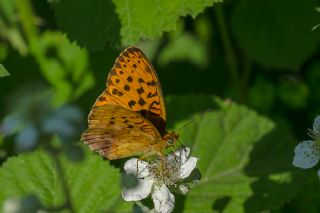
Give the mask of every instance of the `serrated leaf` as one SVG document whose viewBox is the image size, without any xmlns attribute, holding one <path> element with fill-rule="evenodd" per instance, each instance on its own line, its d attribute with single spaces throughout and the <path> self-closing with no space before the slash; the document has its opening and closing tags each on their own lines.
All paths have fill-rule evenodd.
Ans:
<svg viewBox="0 0 320 213">
<path fill-rule="evenodd" d="M 37 42 L 33 43 L 32 51 L 40 67 L 40 69 L 46 79 L 54 86 L 55 92 L 54 101 L 55 105 L 60 105 L 68 101 L 77 99 L 79 97 L 94 84 L 94 80 L 92 74 L 89 68 L 88 56 L 88 52 L 75 44 L 70 42 L 61 32 L 55 32 L 47 31 L 37 38 Z"/>
<path fill-rule="evenodd" d="M 198 0 L 194 1 L 182 0 L 177 0 L 173 1 L 169 0 L 155 2 L 151 0 L 140 0 L 136 1 L 120 0 L 113 1 L 113 5 L 111 0 L 95 0 L 90 2 L 83 0 L 79 1 L 71 0 L 52 2 L 54 7 L 59 27 L 66 32 L 70 39 L 89 49 L 94 51 L 103 49 L 108 41 L 115 45 L 119 44 L 119 32 L 121 36 L 121 43 L 124 45 L 135 44 L 142 39 L 152 39 L 160 35 L 166 31 L 174 30 L 179 17 L 189 15 L 195 17 L 207 7 L 212 6 L 215 2 L 220 2 L 223 0 Z M 115 4 L 118 15 L 116 15 L 114 6 Z M 121 24 L 121 33 L 120 30 L 120 22 Z"/>
<path fill-rule="evenodd" d="M 297 69 L 309 56 L 315 52 L 319 43 L 319 32 L 311 30 L 314 25 L 317 24 L 320 16 L 314 9 L 316 6 L 316 1 L 286 0 L 281 1 L 273 0 L 265 1 L 245 0 L 237 1 L 231 19 L 231 26 L 237 40 L 238 44 L 251 59 L 268 67 L 284 69 Z"/>
<path fill-rule="evenodd" d="M 121 24 L 121 40 L 123 45 L 133 44 L 137 43 L 141 39 L 151 39 L 161 35 L 165 31 L 175 30 L 176 24 L 179 17 L 189 15 L 195 17 L 207 7 L 211 6 L 217 2 L 221 2 L 221 0 L 198 0 L 194 1 L 184 0 L 164 0 L 160 1 L 146 0 L 138 0 L 134 1 L 124 0 L 112 0 L 116 6 L 116 10 L 119 16 Z"/>
<path fill-rule="evenodd" d="M 64 0 L 53 3 L 58 24 L 61 29 L 66 32 L 69 38 L 73 41 L 75 41 L 82 46 L 84 46 L 93 51 L 102 50 L 106 46 L 107 42 L 109 42 L 114 45 L 119 44 L 119 39 L 120 23 L 117 16 L 115 12 L 115 8 L 111 0 L 95 0 L 91 1 L 81 0 Z"/>
<path fill-rule="evenodd" d="M 86 159 L 80 163 L 72 163 L 66 160 L 63 161 L 63 166 L 71 193 L 71 199 L 74 205 L 76 212 L 98 212 L 103 210 L 122 211 L 129 211 L 131 207 L 129 203 L 121 201 L 120 174 L 118 170 L 110 166 L 108 162 L 101 159 L 98 155 L 87 152 Z M 25 195 L 31 192 L 37 195 L 45 206 L 54 207 L 61 205 L 64 198 L 60 181 L 57 174 L 54 161 L 50 158 L 48 154 L 43 151 L 39 151 L 22 155 L 8 159 L 3 165 L 0 170 L 0 180 L 1 184 L 0 199 L 1 210 L 5 199 L 14 196 L 20 196 Z"/>
<path fill-rule="evenodd" d="M 11 75 L 9 73 L 1 63 L 0 65 L 0 77 L 5 77 Z"/>
<path fill-rule="evenodd" d="M 212 111 L 206 113 L 184 128 L 179 131 L 181 140 L 186 145 L 191 147 L 192 155 L 200 158 L 197 166 L 202 174 L 202 180 L 192 188 L 186 198 L 184 212 L 211 212 L 214 210 L 217 212 L 260 212 L 280 207 L 295 194 L 302 183 L 301 175 L 291 165 L 294 147 L 297 142 L 289 135 L 278 130 L 272 122 L 250 110 L 229 101 L 223 102 L 219 99 Z M 188 96 L 188 100 L 184 97 L 175 98 L 175 103 L 174 108 L 187 107 L 192 111 L 195 105 L 191 103 L 204 103 L 214 99 L 207 96 Z M 188 121 L 181 121 L 174 126 L 180 127 Z"/>
</svg>

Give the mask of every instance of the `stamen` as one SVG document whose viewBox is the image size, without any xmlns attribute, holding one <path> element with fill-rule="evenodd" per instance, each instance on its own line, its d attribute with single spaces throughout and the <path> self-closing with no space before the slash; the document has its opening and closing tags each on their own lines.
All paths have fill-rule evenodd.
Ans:
<svg viewBox="0 0 320 213">
<path fill-rule="evenodd" d="M 156 185 L 160 186 L 164 184 L 170 187 L 171 186 L 175 186 L 177 181 L 178 181 L 180 172 L 180 161 L 176 159 L 172 161 L 162 157 L 160 157 L 155 160 L 155 162 L 149 164 L 148 167 L 149 173 L 154 180 Z"/>
</svg>

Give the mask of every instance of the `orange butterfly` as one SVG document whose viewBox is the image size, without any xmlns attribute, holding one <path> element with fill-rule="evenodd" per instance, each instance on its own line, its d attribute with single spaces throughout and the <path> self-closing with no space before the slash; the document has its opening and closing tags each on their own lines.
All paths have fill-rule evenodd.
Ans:
<svg viewBox="0 0 320 213">
<path fill-rule="evenodd" d="M 157 154 L 161 155 L 165 148 L 174 144 L 178 138 L 178 133 L 165 131 L 166 115 L 165 104 L 160 83 L 158 78 L 156 72 L 142 51 L 134 47 L 129 47 L 120 54 L 110 72 L 107 80 L 106 89 L 98 98 L 92 108 L 88 117 L 89 128 L 83 134 L 81 139 L 85 144 L 89 145 L 90 149 L 98 152 L 102 155 L 111 160 L 142 154 L 147 155 Z"/>
</svg>

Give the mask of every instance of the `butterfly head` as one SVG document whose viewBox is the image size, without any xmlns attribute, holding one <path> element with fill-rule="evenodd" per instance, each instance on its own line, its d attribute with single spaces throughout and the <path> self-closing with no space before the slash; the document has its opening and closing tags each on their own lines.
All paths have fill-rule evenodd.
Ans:
<svg viewBox="0 0 320 213">
<path fill-rule="evenodd" d="M 167 147 L 171 146 L 175 146 L 175 144 L 179 137 L 179 134 L 177 132 L 171 131 L 169 131 L 163 136 L 163 140 L 166 141 L 166 145 Z"/>
</svg>

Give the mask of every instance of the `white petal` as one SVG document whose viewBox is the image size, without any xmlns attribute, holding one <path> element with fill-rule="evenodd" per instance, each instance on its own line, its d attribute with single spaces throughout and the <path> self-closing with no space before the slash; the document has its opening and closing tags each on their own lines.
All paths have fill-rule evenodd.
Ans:
<svg viewBox="0 0 320 213">
<path fill-rule="evenodd" d="M 306 168 L 310 168 L 314 166 L 319 162 L 320 156 L 320 152 L 319 147 L 314 141 L 310 140 L 308 141 L 304 141 L 298 144 L 295 148 L 295 154 L 293 162 L 293 165 L 297 167 L 305 169 Z"/>
<path fill-rule="evenodd" d="M 137 178 L 138 184 L 133 187 L 123 187 L 122 194 L 123 199 L 127 201 L 137 201 L 145 198 L 150 194 L 154 180 L 149 177 L 148 164 L 147 162 L 140 160 L 136 158 L 132 158 L 127 161 L 124 166 L 124 170 L 125 170 L 127 174 L 132 174 L 138 177 Z"/>
<path fill-rule="evenodd" d="M 180 184 L 182 185 L 179 185 L 179 189 L 183 195 L 184 195 L 188 193 L 190 189 L 188 185 L 184 184 Z"/>
<path fill-rule="evenodd" d="M 313 128 L 314 133 L 318 136 L 320 136 L 320 115 L 319 115 L 314 119 Z"/>
<path fill-rule="evenodd" d="M 154 201 L 154 209 L 160 213 L 168 213 L 172 212 L 174 208 L 175 200 L 174 196 L 169 190 L 166 185 L 163 184 L 160 188 L 156 186 L 155 185 L 155 189 L 152 195 L 153 203 Z"/>
<path fill-rule="evenodd" d="M 129 201 L 136 201 L 141 200 L 145 198 L 150 194 L 154 180 L 150 179 L 138 179 L 138 184 L 135 186 L 130 188 L 126 188 L 124 187 L 122 191 L 122 196 L 124 200 Z"/>
<path fill-rule="evenodd" d="M 198 160 L 198 158 L 191 156 L 188 160 L 188 161 L 181 165 L 180 172 L 179 178 L 184 179 L 188 177 L 195 168 Z"/>
<path fill-rule="evenodd" d="M 179 162 L 182 164 L 186 162 L 188 157 L 190 153 L 190 148 L 188 147 L 182 147 L 180 148 L 167 156 L 168 161 L 175 160 L 178 158 Z"/>
<path fill-rule="evenodd" d="M 140 160 L 139 160 L 136 158 L 132 158 L 127 161 L 126 162 L 124 166 L 124 170 L 129 174 L 133 174 L 137 176 L 139 178 L 143 178 L 148 176 L 149 174 L 148 168 L 148 163 L 144 161 Z M 138 165 L 138 169 L 137 167 Z"/>
</svg>

